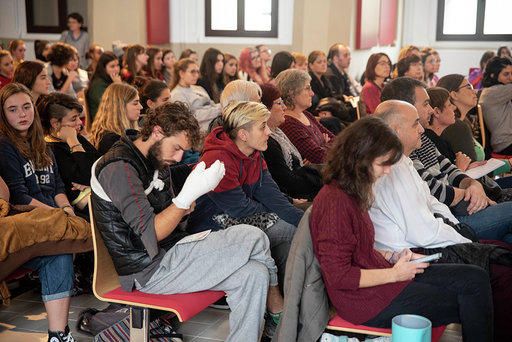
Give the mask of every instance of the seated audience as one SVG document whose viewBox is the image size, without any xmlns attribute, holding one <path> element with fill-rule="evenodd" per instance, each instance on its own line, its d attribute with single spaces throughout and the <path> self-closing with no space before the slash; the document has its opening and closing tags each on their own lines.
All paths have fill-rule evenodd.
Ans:
<svg viewBox="0 0 512 342">
<path fill-rule="evenodd" d="M 37 110 L 40 116 L 46 142 L 53 152 L 68 197 L 77 212 L 81 212 L 82 217 L 88 217 L 88 213 L 84 208 L 86 208 L 88 196 L 90 192 L 90 185 L 91 169 L 92 165 L 100 156 L 92 144 L 84 137 L 80 133 L 82 126 L 80 119 L 80 115 L 83 110 L 83 108 L 76 99 L 65 94 L 59 93 L 53 93 L 48 95 L 44 95 L 40 97 L 37 103 Z"/>
<path fill-rule="evenodd" d="M 368 114 L 372 114 L 380 102 L 380 98 L 384 83 L 390 76 L 392 64 L 388 56 L 384 53 L 377 53 L 371 55 L 368 60 L 365 73 L 366 81 L 361 92 L 361 99 L 365 105 L 367 115 Z"/>
<path fill-rule="evenodd" d="M 5 50 L 0 50 L 0 89 L 7 84 L 11 82 L 14 74 L 14 70 L 13 59 L 9 51 Z"/>
<path fill-rule="evenodd" d="M 328 69 L 326 75 L 333 86 L 334 90 L 338 96 L 338 97 L 343 98 L 343 96 L 358 96 L 362 89 L 360 84 L 358 83 L 348 75 L 347 71 L 350 66 L 351 58 L 351 53 L 348 47 L 339 43 L 335 43 L 329 49 L 328 56 L 327 56 L 329 63 Z"/>
<path fill-rule="evenodd" d="M 433 196 L 450 208 L 458 220 L 472 227 L 479 238 L 491 239 L 512 242 L 512 206 L 512 202 L 505 202 L 497 204 L 487 196 L 481 183 L 471 178 L 462 172 L 437 150 L 434 143 L 425 134 L 421 134 L 421 145 L 410 156 L 418 173 L 427 183 Z M 428 95 L 423 82 L 406 77 L 400 77 L 386 85 L 382 93 L 382 100 L 400 100 L 412 104 L 417 110 L 421 126 L 427 127 L 433 112 Z"/>
<path fill-rule="evenodd" d="M 50 92 L 56 91 L 67 94 L 76 98 L 76 93 L 72 85 L 74 80 L 78 77 L 78 73 L 75 71 L 70 71 L 66 68 L 76 52 L 73 47 L 67 44 L 58 42 L 58 43 L 53 44 L 47 58 L 49 62 L 47 68 L 48 76 L 51 80 L 50 87 Z"/>
<path fill-rule="evenodd" d="M 485 161 L 485 150 L 473 135 L 475 131 L 480 135 L 479 128 L 478 118 L 473 118 L 468 115 L 475 107 L 477 103 L 477 96 L 470 83 L 463 75 L 457 74 L 452 74 L 441 77 L 437 85 L 445 89 L 449 92 L 450 101 L 456 106 L 455 111 L 456 118 L 455 123 L 446 128 L 440 136 L 447 141 L 451 148 L 455 153 L 460 152 L 468 157 L 462 159 L 469 159 L 469 162 L 481 161 Z M 510 160 L 506 160 L 505 166 L 498 168 L 495 172 L 496 175 L 510 172 L 511 168 L 511 164 Z M 463 172 L 465 169 L 456 164 Z M 499 184 L 504 184 L 502 179 Z M 455 161 L 449 158 L 453 162 Z"/>
<path fill-rule="evenodd" d="M 505 155 L 512 155 L 512 60 L 508 57 L 501 58 L 495 57 L 488 61 L 485 71 L 482 83 L 483 87 L 479 101 L 482 108 L 486 126 L 491 135 L 490 140 L 493 151 Z"/>
<path fill-rule="evenodd" d="M 261 66 L 259 71 L 263 76 L 262 75 L 264 82 L 265 83 L 269 82 L 271 78 L 270 75 L 270 67 L 268 64 L 273 60 L 272 55 L 272 51 L 265 45 L 256 45 L 255 49 L 256 48 L 260 56 L 261 60 Z"/>
<path fill-rule="evenodd" d="M 142 111 L 143 114 L 147 114 L 149 110 L 154 108 L 162 104 L 170 101 L 171 96 L 171 92 L 167 84 L 162 81 L 154 79 L 147 79 L 145 83 L 139 90 L 140 102 L 143 108 Z"/>
<path fill-rule="evenodd" d="M 496 55 L 494 51 L 486 51 L 482 56 L 480 60 L 479 66 L 481 67 L 477 68 L 470 68 L 468 79 L 468 81 L 472 84 L 474 89 L 479 90 L 482 88 L 482 83 L 483 75 L 487 62 Z"/>
<path fill-rule="evenodd" d="M 398 61 L 396 66 L 398 77 L 402 77 L 405 76 L 410 77 L 417 80 L 422 81 L 424 80 L 423 66 L 421 60 L 421 58 L 417 55 L 414 54 L 410 56 L 402 59 Z"/>
<path fill-rule="evenodd" d="M 312 100 L 312 104 L 310 108 L 308 108 L 308 112 L 314 112 L 320 100 L 324 98 L 333 97 L 337 95 L 330 81 L 326 76 L 327 66 L 327 59 L 325 55 L 322 51 L 316 50 L 309 54 L 308 59 L 308 64 L 309 74 L 311 78 L 311 83 L 310 81 L 311 89 L 314 94 Z"/>
<path fill-rule="evenodd" d="M 23 267 L 37 271 L 39 280 L 41 284 L 41 296 L 44 304 L 48 322 L 48 342 L 64 342 L 75 341 L 68 325 L 71 291 L 73 287 L 73 254 L 62 254 L 60 255 L 43 256 L 34 258 L 23 265 Z M 9 202 L 10 196 L 8 187 L 0 175 L 0 199 Z M 1 107 L 0 112 L 4 112 Z"/>
<path fill-rule="evenodd" d="M 131 85 L 137 76 L 147 76 L 143 68 L 148 64 L 149 57 L 146 50 L 143 46 L 138 44 L 134 44 L 127 47 L 124 57 L 123 67 L 120 74 L 123 81 Z"/>
<path fill-rule="evenodd" d="M 40 118 L 32 102 L 29 90 L 23 85 L 16 83 L 11 83 L 3 88 L 0 97 L 0 154 L 1 176 L 9 187 L 12 203 L 30 205 L 47 208 L 61 208 L 71 215 L 76 215 L 66 195 L 64 185 L 59 173 L 59 168 L 54 155 L 46 144 Z"/>
<path fill-rule="evenodd" d="M 268 141 L 268 148 L 263 152 L 270 174 L 279 187 L 282 192 L 293 198 L 307 199 L 310 201 L 314 198 L 322 186 L 321 175 L 318 169 L 308 165 L 304 162 L 298 150 L 279 127 L 285 120 L 284 114 L 286 107 L 277 88 L 271 84 L 264 84 L 262 87 L 262 102 L 270 112 L 270 116 L 267 122 L 267 124 L 271 132 Z"/>
<path fill-rule="evenodd" d="M 502 46 L 498 48 L 496 56 L 502 58 L 509 57 L 507 58 L 512 58 L 511 50 L 510 50 L 508 46 Z"/>
<path fill-rule="evenodd" d="M 173 194 L 172 185 L 167 180 L 162 188 L 154 186 L 154 175 L 180 161 L 183 153 L 199 140 L 199 126 L 186 106 L 180 103 L 168 103 L 158 107 L 149 114 L 141 131 L 141 136 L 133 141 L 125 137 L 109 152 L 95 164 L 93 172 L 93 188 L 92 201 L 98 229 L 113 260 L 122 288 L 130 292 L 134 287 L 143 292 L 159 294 L 172 294 L 211 290 L 226 291 L 228 303 L 232 309 L 230 316 L 230 330 L 226 341 L 259 341 L 266 302 L 270 310 L 281 310 L 283 305 L 276 300 L 277 286 L 276 265 L 270 256 L 268 240 L 260 229 L 247 225 L 239 225 L 215 232 L 205 231 L 199 236 L 186 237 L 187 233 L 182 230 L 180 221 L 193 210 L 194 200 L 215 188 L 224 176 L 224 165 L 218 161 L 208 168 L 201 162 L 188 177 L 177 196 Z M 119 233 L 113 234 L 111 229 L 116 229 Z M 151 188 L 144 188 L 149 183 Z"/>
<path fill-rule="evenodd" d="M 86 70 L 88 73 L 89 78 L 91 78 L 95 71 L 101 56 L 104 52 L 104 48 L 97 44 L 91 44 L 87 53 L 86 57 L 89 62 L 89 65 Z"/>
<path fill-rule="evenodd" d="M 34 43 L 34 47 L 35 55 L 36 59 L 44 63 L 48 62 L 47 57 L 51 49 L 51 45 L 49 41 L 45 40 L 35 40 Z"/>
<path fill-rule="evenodd" d="M 36 102 L 40 95 L 48 94 L 50 90 L 51 80 L 48 74 L 47 70 L 45 66 L 42 62 L 38 61 L 27 61 L 22 63 L 16 68 L 14 73 L 13 82 L 22 84 L 29 89 L 31 95 L 34 102 Z"/>
<path fill-rule="evenodd" d="M 85 70 L 88 67 L 87 54 L 90 47 L 89 36 L 88 32 L 82 29 L 82 27 L 84 24 L 84 20 L 83 16 L 78 13 L 74 12 L 67 15 L 67 24 L 68 30 L 62 32 L 60 39 L 61 42 L 66 43 L 74 47 L 77 51 L 79 57 L 80 63 L 80 67 Z"/>
<path fill-rule="evenodd" d="M 439 77 L 435 74 L 439 71 L 441 59 L 437 51 L 429 47 L 427 47 L 421 50 L 421 60 L 423 67 L 424 78 L 423 80 L 427 85 L 427 87 L 435 87 L 439 79 Z"/>
<path fill-rule="evenodd" d="M 333 134 L 318 122 L 313 115 L 306 111 L 311 106 L 313 93 L 310 85 L 311 77 L 305 72 L 294 69 L 290 69 L 280 73 L 276 79 L 276 85 L 287 108 L 285 112 L 285 121 L 280 127 L 300 153 L 303 159 L 307 159 L 310 163 L 322 164 L 330 141 L 333 137 Z"/>
<path fill-rule="evenodd" d="M 163 80 L 164 78 L 162 72 L 161 72 L 163 64 L 163 53 L 160 48 L 152 47 L 148 47 L 146 51 L 148 58 L 147 64 L 143 66 L 143 69 L 146 77 L 149 77 L 154 79 Z"/>
<path fill-rule="evenodd" d="M 228 85 L 227 84 L 231 82 L 239 79 L 238 72 L 239 72 L 238 67 L 238 61 L 236 57 L 235 56 L 225 52 L 224 57 L 224 63 L 222 75 L 222 80 L 224 87 Z"/>
<path fill-rule="evenodd" d="M 212 229 L 222 229 L 237 223 L 249 223 L 260 227 L 269 237 L 271 250 L 277 266 L 280 284 L 283 284 L 285 267 L 289 248 L 297 225 L 302 216 L 303 212 L 293 206 L 285 195 L 281 192 L 269 173 L 261 152 L 267 150 L 267 142 L 270 132 L 267 122 L 270 114 L 264 105 L 258 103 L 242 101 L 229 103 L 223 110 L 224 125 L 216 128 L 205 138 L 203 153 L 200 160 L 208 166 L 219 160 L 225 165 L 226 174 L 219 184 L 213 191 L 198 199 L 195 209 L 190 218 L 187 230 L 191 233 Z"/>
<path fill-rule="evenodd" d="M 192 59 L 195 63 L 199 65 L 199 57 L 196 51 L 193 50 L 189 48 L 186 48 L 181 54 L 179 60 L 186 58 L 188 58 Z"/>
<path fill-rule="evenodd" d="M 248 47 L 243 49 L 240 54 L 239 61 L 239 78 L 248 81 L 252 81 L 260 85 L 266 83 L 268 80 L 265 79 L 266 75 L 261 74 L 264 72 L 262 66 L 261 58 L 257 49 Z"/>
<path fill-rule="evenodd" d="M 18 40 L 13 40 L 9 42 L 9 50 L 13 59 L 13 63 L 15 68 L 25 60 L 26 45 L 24 41 L 20 39 L 16 39 Z"/>
<path fill-rule="evenodd" d="M 224 87 L 222 75 L 224 64 L 224 56 L 218 49 L 210 48 L 206 50 L 201 63 L 200 70 L 200 77 L 197 82 L 197 85 L 205 89 L 209 96 L 215 103 L 219 103 L 220 95 Z"/>
<path fill-rule="evenodd" d="M 326 160 L 325 185 L 314 200 L 310 223 L 313 248 L 321 268 L 328 296 L 336 311 L 342 318 L 352 323 L 376 327 L 390 327 L 392 318 L 400 314 L 416 314 L 428 318 L 434 327 L 451 323 L 461 323 L 464 341 L 491 341 L 493 337 L 491 290 L 487 273 L 482 268 L 471 265 L 433 265 L 409 262 L 423 256 L 406 249 L 399 253 L 394 253 L 388 250 L 375 249 L 374 230 L 368 211 L 373 201 L 372 186 L 381 178 L 385 178 L 394 164 L 402 158 L 402 145 L 396 134 L 380 119 L 364 118 L 350 126 L 337 136 Z"/>
<path fill-rule="evenodd" d="M 308 67 L 307 58 L 303 53 L 299 52 L 292 52 L 292 55 L 295 61 L 295 67 L 293 68 L 304 71 L 308 72 Z"/>
<path fill-rule="evenodd" d="M 103 95 L 108 86 L 114 83 L 122 83 L 120 72 L 119 62 L 116 56 L 112 52 L 108 51 L 102 54 L 98 62 L 95 70 L 90 80 L 89 86 L 85 94 L 88 120 L 86 120 L 87 130 L 89 131 L 94 121 Z"/>
<path fill-rule="evenodd" d="M 271 83 L 275 83 L 275 79 L 279 73 L 285 70 L 295 68 L 295 60 L 291 53 L 285 51 L 277 52 L 272 60 L 272 63 L 270 69 L 270 73 Z"/>
<path fill-rule="evenodd" d="M 392 166 L 389 174 L 379 180 L 373 187 L 374 200 L 369 213 L 375 228 L 375 239 L 377 248 L 391 250 L 397 253 L 406 248 L 413 248 L 421 253 L 432 254 L 441 252 L 442 256 L 438 263 L 469 264 L 480 266 L 488 272 L 491 278 L 494 308 L 495 341 L 511 340 L 512 332 L 509 324 L 511 316 L 509 308 L 512 301 L 512 294 L 507 285 L 512 279 L 512 262 L 510 248 L 502 249 L 492 244 L 471 243 L 469 238 L 474 239 L 473 231 L 464 228 L 452 214 L 447 206 L 441 203 L 431 195 L 427 186 L 415 170 L 408 156 L 419 145 L 422 128 L 418 121 L 418 114 L 413 106 L 404 102 L 391 100 L 383 103 L 377 108 L 377 113 L 396 133 L 403 145 L 404 154 L 398 163 Z"/>
<path fill-rule="evenodd" d="M 67 72 L 76 72 L 77 75 L 72 82 L 73 89 L 82 103 L 83 103 L 84 99 L 84 90 L 88 87 L 89 81 L 89 77 L 87 71 L 80 68 L 79 55 L 75 49 L 72 57 L 66 66 Z"/>
<path fill-rule="evenodd" d="M 397 60 L 399 61 L 403 59 L 412 55 L 417 55 L 419 58 L 421 55 L 420 50 L 417 46 L 411 45 L 406 45 L 401 48 L 399 52 L 398 58 Z M 393 67 L 392 77 L 393 79 L 398 77 L 397 63 Z"/>
<path fill-rule="evenodd" d="M 177 61 L 174 68 L 174 82 L 171 86 L 171 101 L 174 102 L 179 101 L 188 104 L 194 116 L 198 121 L 201 129 L 201 131 L 207 131 L 210 122 L 220 114 L 220 105 L 215 103 L 209 96 L 205 89 L 200 86 L 196 85 L 199 75 L 199 67 L 190 57 Z"/>
<path fill-rule="evenodd" d="M 262 91 L 260 86 L 253 82 L 241 80 L 240 79 L 232 82 L 224 88 L 220 98 L 220 103 L 222 108 L 225 108 L 230 102 L 235 101 L 240 101 L 261 102 Z"/>
<path fill-rule="evenodd" d="M 169 49 L 164 49 L 163 52 L 162 59 L 163 63 L 161 71 L 164 78 L 165 83 L 169 86 L 172 82 L 172 78 L 174 73 L 174 65 L 176 61 L 176 59 L 175 55 L 173 51 Z"/>
<path fill-rule="evenodd" d="M 90 133 L 90 141 L 102 156 L 122 137 L 128 135 L 137 134 L 133 131 L 139 130 L 138 122 L 142 107 L 137 90 L 131 86 L 123 83 L 113 83 L 108 87 L 103 95 L 96 117 L 92 125 Z"/>
</svg>

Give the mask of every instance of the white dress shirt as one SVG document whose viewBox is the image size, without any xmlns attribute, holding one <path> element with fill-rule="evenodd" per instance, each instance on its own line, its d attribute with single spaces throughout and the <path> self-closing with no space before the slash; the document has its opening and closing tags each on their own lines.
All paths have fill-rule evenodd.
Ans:
<svg viewBox="0 0 512 342">
<path fill-rule="evenodd" d="M 380 177 L 374 185 L 373 190 L 375 199 L 369 213 L 375 228 L 375 247 L 379 249 L 400 251 L 405 248 L 421 247 L 430 248 L 443 247 L 459 243 L 466 243 L 471 241 L 462 236 L 452 227 L 444 223 L 442 219 L 434 217 L 434 213 L 439 213 L 454 223 L 460 223 L 452 214 L 447 206 L 431 195 L 427 183 L 423 181 L 414 167 L 412 160 L 404 155 L 398 163 L 392 166 L 389 174 Z"/>
</svg>

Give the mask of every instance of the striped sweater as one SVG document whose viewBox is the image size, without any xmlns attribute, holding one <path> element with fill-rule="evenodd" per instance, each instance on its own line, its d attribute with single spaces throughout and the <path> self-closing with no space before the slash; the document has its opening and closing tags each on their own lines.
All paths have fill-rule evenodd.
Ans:
<svg viewBox="0 0 512 342">
<path fill-rule="evenodd" d="M 454 187 L 458 187 L 461 181 L 469 177 L 460 170 L 438 151 L 434 143 L 424 134 L 421 137 L 422 146 L 411 154 L 410 157 L 413 161 L 414 166 L 423 180 L 428 184 L 431 194 L 444 204 L 450 206 L 454 198 Z"/>
</svg>

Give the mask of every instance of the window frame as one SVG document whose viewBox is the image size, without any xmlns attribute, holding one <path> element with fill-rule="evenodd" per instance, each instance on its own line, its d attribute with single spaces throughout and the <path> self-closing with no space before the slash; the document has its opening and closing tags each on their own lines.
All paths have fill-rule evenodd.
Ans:
<svg viewBox="0 0 512 342">
<path fill-rule="evenodd" d="M 34 25 L 33 10 L 33 0 L 25 0 L 25 8 L 26 30 L 26 34 L 61 34 L 63 31 L 68 30 L 67 23 L 68 9 L 66 0 L 58 0 L 58 14 L 59 26 L 48 26 Z M 82 30 L 87 31 L 87 27 L 82 25 Z"/>
<path fill-rule="evenodd" d="M 444 18 L 445 0 L 438 0 L 437 13 L 436 36 L 436 41 L 512 41 L 512 34 L 483 34 L 485 15 L 485 8 L 486 0 L 477 0 L 476 34 L 443 34 Z"/>
<path fill-rule="evenodd" d="M 244 30 L 245 18 L 244 14 L 245 10 L 245 0 L 237 0 L 237 30 L 213 30 L 211 27 L 211 0 L 205 0 L 205 37 L 242 37 L 265 38 L 278 38 L 278 10 L 279 12 L 278 0 L 271 0 L 271 31 L 264 31 Z"/>
</svg>

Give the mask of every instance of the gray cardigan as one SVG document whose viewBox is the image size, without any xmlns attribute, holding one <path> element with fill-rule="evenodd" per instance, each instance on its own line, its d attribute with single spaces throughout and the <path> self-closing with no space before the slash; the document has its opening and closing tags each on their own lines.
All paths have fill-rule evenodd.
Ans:
<svg viewBox="0 0 512 342">
<path fill-rule="evenodd" d="M 284 342 L 299 341 L 309 342 L 318 340 L 324 331 L 329 319 L 329 303 L 318 262 L 314 255 L 309 226 L 310 215 L 312 206 L 305 213 L 294 236 L 287 261 L 284 288 L 284 308 L 280 323 L 272 340 L 274 342 L 280 341 Z"/>
<path fill-rule="evenodd" d="M 500 152 L 512 144 L 512 83 L 505 85 L 501 84 L 486 88 L 483 89 L 479 101 L 481 105 L 486 125 L 491 134 L 491 146 L 495 152 Z"/>
</svg>

